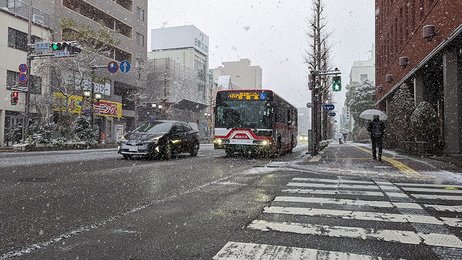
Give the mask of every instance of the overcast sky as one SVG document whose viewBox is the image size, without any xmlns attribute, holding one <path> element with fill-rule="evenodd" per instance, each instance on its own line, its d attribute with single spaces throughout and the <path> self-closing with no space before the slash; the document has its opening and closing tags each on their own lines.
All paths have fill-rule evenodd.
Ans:
<svg viewBox="0 0 462 260">
<path fill-rule="evenodd" d="M 193 24 L 210 37 L 209 56 L 210 68 L 215 68 L 225 61 L 232 61 L 241 58 L 250 58 L 253 65 L 260 65 L 263 70 L 263 88 L 274 90 L 296 106 L 304 106 L 309 100 L 309 92 L 307 88 L 307 68 L 303 61 L 308 39 L 306 35 L 308 17 L 311 15 L 311 0 L 203 0 L 199 1 L 185 0 L 150 0 L 148 15 L 148 47 L 150 51 L 150 30 L 154 28 Z M 325 0 L 328 29 L 332 34 L 330 41 L 334 44 L 332 56 L 334 65 L 342 71 L 342 80 L 344 87 L 349 80 L 349 74 L 353 61 L 367 59 L 374 43 L 374 0 Z M 336 97 L 337 101 L 343 102 L 344 93 Z"/>
</svg>

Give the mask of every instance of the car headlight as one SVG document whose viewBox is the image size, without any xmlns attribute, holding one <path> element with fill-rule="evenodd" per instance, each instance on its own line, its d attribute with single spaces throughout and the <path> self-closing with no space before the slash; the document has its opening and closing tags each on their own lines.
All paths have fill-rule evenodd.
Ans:
<svg viewBox="0 0 462 260">
<path fill-rule="evenodd" d="M 304 140 L 307 141 L 308 141 L 308 137 L 304 137 Z"/>
</svg>

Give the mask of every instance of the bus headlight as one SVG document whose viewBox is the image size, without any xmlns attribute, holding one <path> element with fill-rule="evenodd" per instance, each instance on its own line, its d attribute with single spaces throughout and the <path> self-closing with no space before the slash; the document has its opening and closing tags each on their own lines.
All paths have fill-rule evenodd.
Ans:
<svg viewBox="0 0 462 260">
<path fill-rule="evenodd" d="M 270 144 L 270 142 L 269 141 L 265 140 L 260 143 L 264 146 L 266 146 Z"/>
<path fill-rule="evenodd" d="M 222 139 L 216 139 L 215 138 L 214 143 L 218 145 L 222 145 L 223 142 Z"/>
</svg>

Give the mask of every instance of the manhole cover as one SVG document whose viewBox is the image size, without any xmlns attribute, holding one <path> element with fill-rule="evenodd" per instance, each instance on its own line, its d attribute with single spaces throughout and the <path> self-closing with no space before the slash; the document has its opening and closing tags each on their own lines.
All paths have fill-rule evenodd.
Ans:
<svg viewBox="0 0 462 260">
<path fill-rule="evenodd" d="M 43 177 L 37 177 L 35 178 L 24 178 L 18 179 L 18 182 L 27 183 L 34 182 L 32 183 L 39 182 L 49 182 L 53 180 L 51 178 Z"/>
</svg>

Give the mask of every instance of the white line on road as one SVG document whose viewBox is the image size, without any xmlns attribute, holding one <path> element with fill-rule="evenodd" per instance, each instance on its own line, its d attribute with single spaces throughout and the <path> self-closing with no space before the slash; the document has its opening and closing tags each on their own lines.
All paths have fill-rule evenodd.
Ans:
<svg viewBox="0 0 462 260">
<path fill-rule="evenodd" d="M 446 188 L 455 188 L 462 189 L 462 186 L 458 185 L 442 184 L 433 184 L 415 183 L 395 183 L 395 185 L 397 185 L 407 187 L 429 187 Z"/>
<path fill-rule="evenodd" d="M 262 231 L 275 231 L 311 235 L 335 237 L 344 237 L 360 239 L 364 240 L 368 239 L 417 245 L 420 244 L 435 246 L 458 248 L 462 248 L 462 241 L 454 235 L 431 233 L 417 233 L 412 231 L 390 230 L 386 230 L 366 229 L 358 227 L 329 226 L 325 225 L 315 225 L 299 223 L 277 222 L 272 222 L 261 220 L 255 220 L 247 227 L 249 228 Z"/>
<path fill-rule="evenodd" d="M 462 201 L 462 196 L 457 196 L 443 195 L 439 195 L 421 194 L 411 194 L 411 196 L 417 199 L 421 199 L 436 200 L 441 200 L 458 201 Z"/>
<path fill-rule="evenodd" d="M 442 189 L 421 188 L 414 188 L 406 187 L 402 187 L 405 191 L 414 192 L 424 192 L 441 193 L 449 193 L 458 194 L 462 194 L 462 190 L 458 190 Z"/>
<path fill-rule="evenodd" d="M 229 242 L 212 258 L 215 260 L 240 260 L 257 259 L 261 260 L 266 259 L 283 259 L 287 260 L 310 259 L 319 259 L 321 255 L 323 260 L 339 259 L 364 260 L 377 259 L 381 259 L 383 258 L 364 255 L 332 251 L 328 251 L 308 248 L 290 247 L 273 245 L 236 242 Z"/>
<path fill-rule="evenodd" d="M 361 207 L 362 206 L 384 208 L 392 208 L 396 207 L 399 208 L 422 209 L 422 207 L 415 203 L 403 203 L 384 201 L 369 201 L 361 200 L 339 199 L 328 198 L 312 197 L 303 197 L 283 196 L 279 196 L 274 199 L 275 202 L 287 202 L 302 203 L 325 204 L 339 205 L 350 206 L 357 206 Z"/>
<path fill-rule="evenodd" d="M 419 215 L 401 214 L 384 213 L 368 212 L 345 210 L 322 209 L 312 208 L 283 207 L 278 207 L 272 206 L 270 207 L 265 207 L 263 213 L 274 214 L 299 215 L 305 216 L 316 217 L 322 217 L 333 218 L 338 217 L 344 219 L 356 220 L 375 221 L 385 222 L 406 223 L 416 223 L 427 224 L 442 225 L 445 223 L 432 216 Z"/>
<path fill-rule="evenodd" d="M 381 192 L 360 191 L 339 190 L 323 190 L 303 189 L 286 189 L 281 192 L 292 193 L 306 194 L 327 195 L 352 195 L 369 196 L 373 196 L 382 197 L 385 195 Z"/>
<path fill-rule="evenodd" d="M 313 183 L 304 183 L 290 182 L 286 185 L 288 186 L 299 187 L 321 188 L 330 189 L 344 188 L 342 189 L 355 189 L 374 190 L 379 190 L 379 186 L 363 185 L 342 185 L 344 184 L 336 185 L 327 184 Z"/>
<path fill-rule="evenodd" d="M 453 218 L 443 217 L 439 217 L 448 225 L 454 227 L 462 227 L 462 219 L 458 218 Z"/>
<path fill-rule="evenodd" d="M 343 179 L 326 179 L 308 178 L 293 178 L 292 181 L 314 182 L 331 183 L 340 183 L 359 184 L 374 184 L 373 182 L 369 181 L 362 181 Z"/>
<path fill-rule="evenodd" d="M 439 205 L 425 204 L 424 206 L 428 208 L 431 208 L 437 211 L 442 211 L 457 212 L 462 213 L 462 207 L 461 205 L 453 206 L 443 205 Z"/>
</svg>

